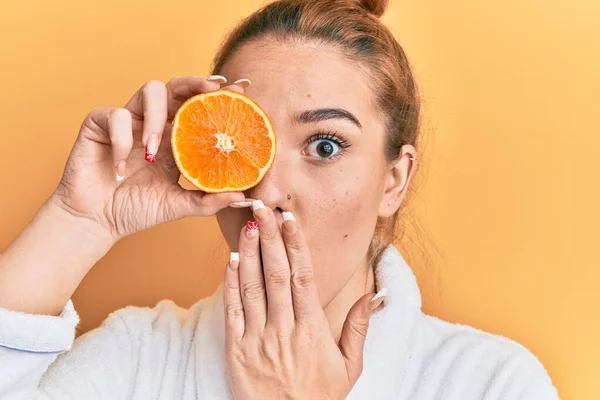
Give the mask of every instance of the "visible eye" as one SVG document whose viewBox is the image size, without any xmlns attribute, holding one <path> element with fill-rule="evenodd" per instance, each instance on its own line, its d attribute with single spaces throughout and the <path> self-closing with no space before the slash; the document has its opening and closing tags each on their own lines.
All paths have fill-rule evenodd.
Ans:
<svg viewBox="0 0 600 400">
<path fill-rule="evenodd" d="M 339 152 L 340 148 L 339 144 L 334 141 L 330 139 L 317 139 L 309 144 L 308 149 L 309 155 L 324 159 L 330 158 Z"/>
<path fill-rule="evenodd" d="M 320 132 L 314 135 L 307 140 L 308 146 L 304 153 L 321 161 L 326 161 L 334 159 L 342 155 L 343 151 L 351 145 L 348 142 L 340 137 L 336 133 L 330 132 Z"/>
</svg>

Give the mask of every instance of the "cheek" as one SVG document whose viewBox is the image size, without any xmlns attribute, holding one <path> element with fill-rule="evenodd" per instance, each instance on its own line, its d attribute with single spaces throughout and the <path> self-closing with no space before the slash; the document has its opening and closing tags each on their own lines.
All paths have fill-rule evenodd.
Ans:
<svg viewBox="0 0 600 400">
<path fill-rule="evenodd" d="M 380 173 L 374 171 L 373 165 L 362 165 L 356 162 L 348 160 L 347 166 L 332 167 L 325 171 L 311 174 L 311 193 L 306 193 L 306 212 L 305 219 L 308 223 L 308 233 L 311 244 L 318 247 L 333 243 L 339 246 L 341 242 L 348 242 L 355 246 L 356 241 L 369 243 L 378 213 L 381 189 Z"/>
<path fill-rule="evenodd" d="M 365 165 L 353 160 L 348 160 L 348 166 L 324 168 L 330 170 L 325 173 L 313 173 L 306 181 L 311 183 L 309 192 L 304 193 L 303 210 L 303 225 L 313 260 L 319 293 L 323 304 L 328 304 L 348 280 L 360 267 L 365 259 L 376 223 L 381 189 L 379 173 L 375 172 L 372 165 Z"/>
</svg>

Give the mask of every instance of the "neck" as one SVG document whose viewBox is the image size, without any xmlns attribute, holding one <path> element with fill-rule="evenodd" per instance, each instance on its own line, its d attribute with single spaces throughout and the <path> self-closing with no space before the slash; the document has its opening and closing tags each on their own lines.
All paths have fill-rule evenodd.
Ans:
<svg viewBox="0 0 600 400">
<path fill-rule="evenodd" d="M 361 266 L 357 269 L 335 297 L 323 308 L 330 327 L 334 339 L 338 342 L 340 337 L 344 322 L 349 311 L 359 298 L 367 293 L 375 291 L 375 280 L 372 266 L 364 261 Z"/>
</svg>

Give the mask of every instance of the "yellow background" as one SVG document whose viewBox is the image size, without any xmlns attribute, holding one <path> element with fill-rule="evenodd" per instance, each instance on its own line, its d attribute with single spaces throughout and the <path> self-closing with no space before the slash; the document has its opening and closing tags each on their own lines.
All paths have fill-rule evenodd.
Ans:
<svg viewBox="0 0 600 400">
<path fill-rule="evenodd" d="M 424 293 L 424 310 L 445 319 L 465 323 L 515 339 L 530 348 L 545 364 L 564 399 L 600 399 L 600 295 L 598 291 L 600 259 L 598 255 L 600 127 L 598 120 L 600 89 L 600 2 L 594 0 L 555 1 L 551 0 L 395 0 L 385 18 L 412 59 L 423 90 L 428 144 L 425 181 L 415 204 L 430 237 L 443 254 L 432 253 L 435 268 L 416 268 Z M 16 1 L 0 0 L 0 140 L 0 249 L 6 248 L 55 186 L 82 119 L 94 107 L 123 104 L 138 87 L 149 79 L 167 80 L 174 75 L 207 73 L 210 59 L 227 29 L 261 3 L 255 0 L 117 1 Z M 90 273 L 73 298 L 82 316 L 82 331 L 97 325 L 109 312 L 128 304 L 151 305 L 161 298 L 172 298 L 185 306 L 210 293 L 221 278 L 224 248 L 214 220 L 187 220 L 167 225 L 122 240 Z"/>
</svg>

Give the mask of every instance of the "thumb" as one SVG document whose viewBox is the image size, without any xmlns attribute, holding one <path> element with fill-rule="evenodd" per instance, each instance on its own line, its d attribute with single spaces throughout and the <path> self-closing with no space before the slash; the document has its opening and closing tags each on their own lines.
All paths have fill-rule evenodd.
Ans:
<svg viewBox="0 0 600 400">
<path fill-rule="evenodd" d="M 168 207 L 173 215 L 173 219 L 179 219 L 187 217 L 198 216 L 204 217 L 211 216 L 230 205 L 230 203 L 244 201 L 245 197 L 243 193 L 239 192 L 209 193 L 197 190 L 187 190 L 180 187 L 172 187 L 172 196 L 168 196 Z"/>
<path fill-rule="evenodd" d="M 383 302 L 387 289 L 383 288 L 375 295 L 371 294 L 366 294 L 359 299 L 350 310 L 344 323 L 340 340 L 339 346 L 345 360 L 347 372 L 349 377 L 352 382 L 356 381 L 362 372 L 363 366 L 363 350 L 369 324 L 369 320 L 372 312 L 375 309 Z"/>
</svg>

